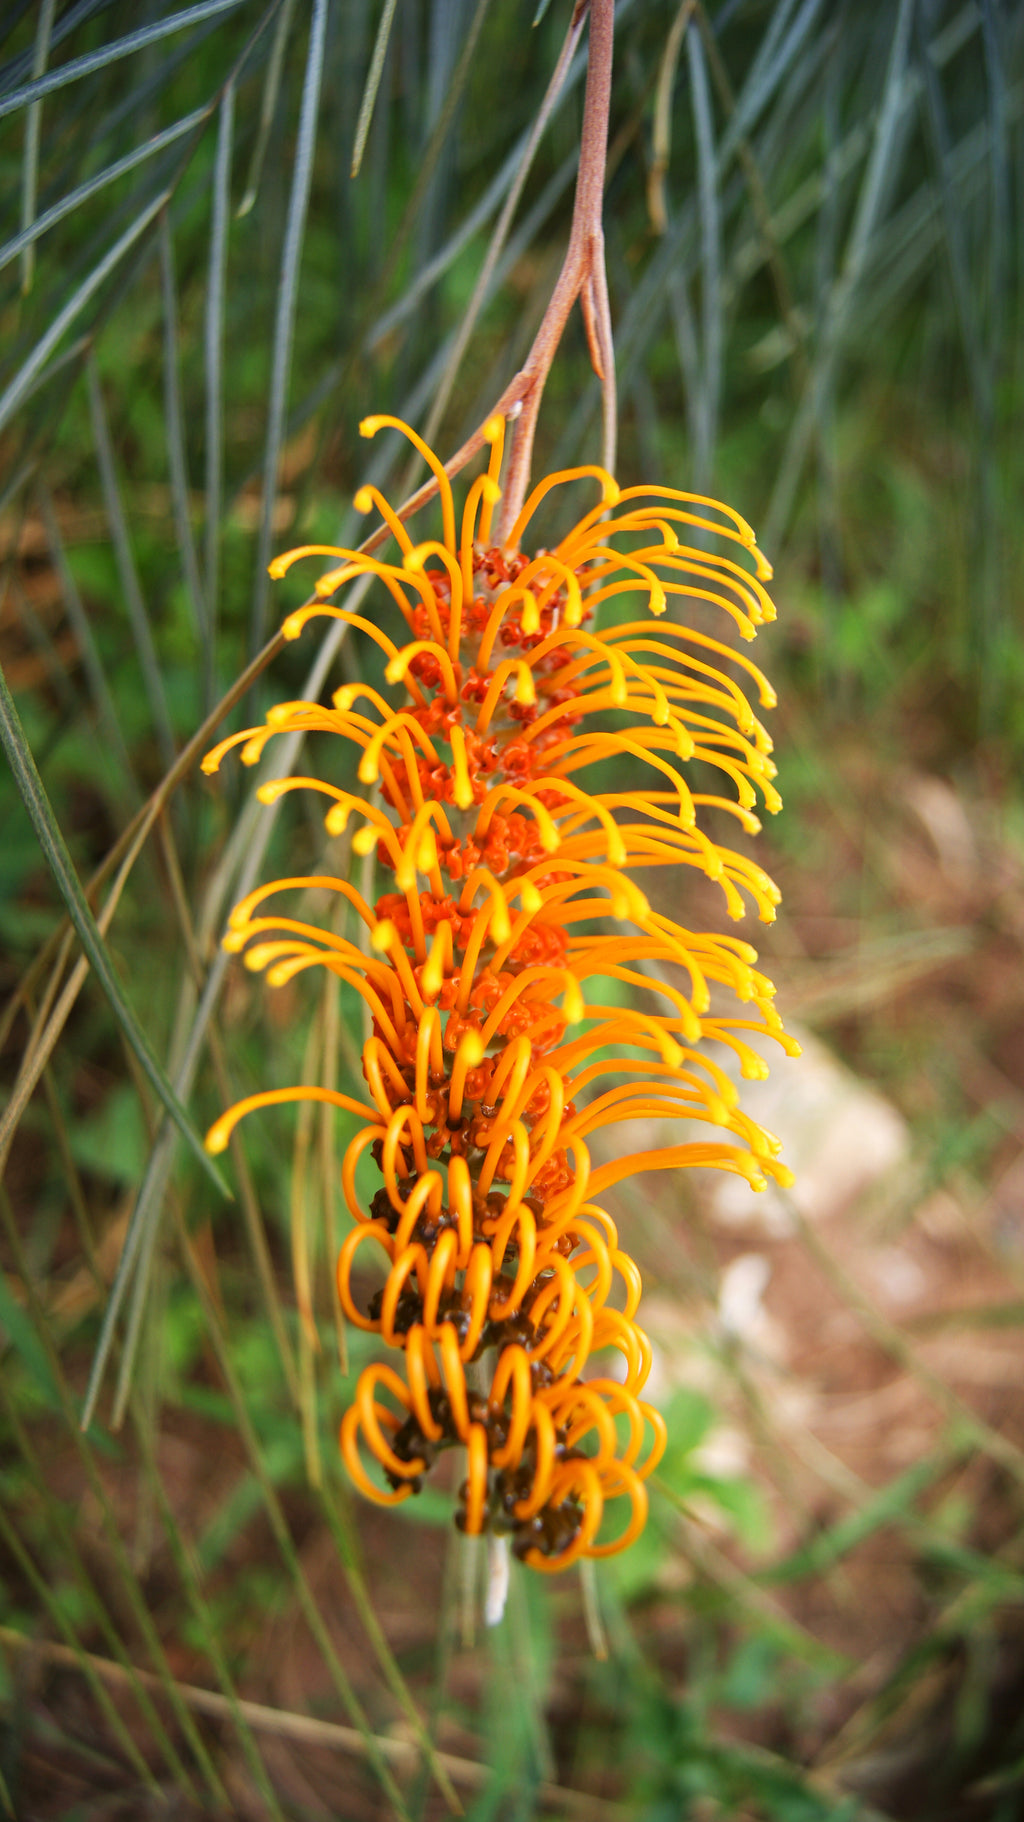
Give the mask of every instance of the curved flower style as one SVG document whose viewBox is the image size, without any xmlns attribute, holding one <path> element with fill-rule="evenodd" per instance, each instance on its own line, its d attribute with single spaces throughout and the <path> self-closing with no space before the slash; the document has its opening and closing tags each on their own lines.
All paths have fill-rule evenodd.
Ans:
<svg viewBox="0 0 1024 1822">
<path fill-rule="evenodd" d="M 664 1422 L 640 1397 L 650 1364 L 650 1346 L 634 1319 L 642 1286 L 611 1219 L 592 1199 L 636 1171 L 707 1164 L 742 1174 L 754 1188 L 788 1178 L 774 1139 L 741 1111 L 731 1076 L 700 1048 L 708 1039 L 732 1049 L 745 1077 L 765 1073 L 748 1033 L 769 1033 L 791 1052 L 751 946 L 735 938 L 691 932 L 653 909 L 630 872 L 669 864 L 696 868 L 719 883 L 734 918 L 750 900 L 771 920 L 778 892 L 760 868 L 703 832 L 697 814 L 714 806 L 755 832 L 757 797 L 776 810 L 770 740 L 733 672 L 769 707 L 774 695 L 757 667 L 709 633 L 673 621 L 623 616 L 595 632 L 594 613 L 605 603 L 662 616 L 670 595 L 711 604 L 747 639 L 775 613 L 763 584 L 771 573 L 743 519 L 722 505 L 668 488 L 621 489 L 602 468 L 576 468 L 539 483 L 501 547 L 491 539 L 505 427 L 500 417 L 488 423 L 489 467 L 470 486 L 458 527 L 452 488 L 438 459 L 406 425 L 378 416 L 361 428 L 398 427 L 431 464 L 440 493 L 444 538 L 417 543 L 373 487 L 356 494 L 357 508 L 379 510 L 399 549 L 397 562 L 316 545 L 286 553 L 271 566 L 276 577 L 309 554 L 335 559 L 314 600 L 284 622 L 291 639 L 316 615 L 337 617 L 383 648 L 387 683 L 405 689 L 400 707 L 362 683 L 337 689 L 330 708 L 298 701 L 272 708 L 263 727 L 228 737 L 203 762 L 211 773 L 235 745 L 251 765 L 278 731 L 334 732 L 358 751 L 358 782 L 379 788 L 380 806 L 337 783 L 303 775 L 261 786 L 265 803 L 299 787 L 325 794 L 331 834 L 358 818 L 353 850 L 376 853 L 395 884 L 372 908 L 348 882 L 332 876 L 285 879 L 256 889 L 233 911 L 225 944 L 276 986 L 312 965 L 328 968 L 359 991 L 373 1018 L 362 1061 L 371 1104 L 319 1087 L 256 1093 L 226 1112 L 207 1137 L 216 1152 L 244 1113 L 282 1101 L 312 1098 L 354 1111 L 363 1123 L 344 1154 L 343 1188 L 355 1224 L 338 1257 L 338 1291 L 348 1318 L 396 1349 L 404 1370 L 380 1362 L 364 1370 L 340 1431 L 351 1479 L 370 1500 L 394 1505 L 416 1492 L 441 1449 L 461 1443 L 468 1463 L 456 1520 L 467 1532 L 510 1532 L 516 1554 L 543 1571 L 623 1548 L 645 1523 L 645 1480 L 664 1448 Z M 591 477 L 600 498 L 553 550 L 527 555 L 519 546 L 538 505 L 555 485 Z M 613 1122 L 702 1121 L 710 1136 L 592 1164 L 587 1139 Z M 365 946 L 283 914 L 268 902 L 282 891 L 316 887 L 342 895 L 365 926 Z M 399 646 L 371 619 L 326 601 L 345 582 L 370 574 L 390 593 L 409 635 Z M 364 1310 L 353 1292 L 353 1268 L 367 1243 L 384 1256 L 386 1284 Z M 367 1210 L 356 1191 L 356 1166 L 369 1150 L 384 1179 Z M 680 767 L 696 760 L 720 780 L 722 795 L 692 789 Z M 751 1016 L 726 1016 L 711 996 L 725 987 Z M 603 979 L 625 1005 L 587 998 L 590 983 Z M 626 1516 L 605 1535 L 605 1505 L 618 1499 Z M 679 541 L 683 526 L 701 534 L 699 549 Z"/>
</svg>

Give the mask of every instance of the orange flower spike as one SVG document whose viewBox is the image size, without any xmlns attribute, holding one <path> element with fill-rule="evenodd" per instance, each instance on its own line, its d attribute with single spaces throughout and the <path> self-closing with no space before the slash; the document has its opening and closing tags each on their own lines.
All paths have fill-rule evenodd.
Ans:
<svg viewBox="0 0 1024 1822">
<path fill-rule="evenodd" d="M 356 508 L 377 512 L 398 549 L 398 564 L 355 551 L 312 545 L 274 559 L 275 576 L 305 555 L 334 559 L 312 602 L 286 617 L 289 638 L 319 614 L 339 619 L 383 652 L 385 685 L 405 691 L 405 707 L 369 684 L 344 684 L 328 709 L 306 702 L 272 708 L 263 727 L 228 736 L 203 762 L 209 772 L 235 747 L 254 765 L 276 733 L 318 731 L 346 742 L 361 784 L 380 783 L 380 804 L 312 775 L 269 781 L 258 793 L 265 803 L 304 787 L 327 796 L 326 828 L 336 835 L 359 810 L 353 852 L 377 855 L 394 882 L 373 907 L 328 874 L 295 877 L 252 892 L 231 916 L 225 944 L 279 981 L 310 965 L 329 967 L 361 992 L 375 1023 L 362 1054 L 371 1105 L 313 1087 L 262 1091 L 222 1115 L 208 1141 L 220 1149 L 241 1115 L 288 1100 L 323 1100 L 363 1121 L 344 1151 L 341 1186 L 355 1223 L 337 1261 L 341 1308 L 404 1359 L 404 1373 L 378 1363 L 365 1369 L 341 1428 L 341 1453 L 360 1492 L 383 1505 L 414 1495 L 440 1449 L 466 1450 L 456 1521 L 468 1532 L 509 1534 L 516 1556 L 547 1573 L 627 1546 L 645 1523 L 645 1476 L 665 1445 L 664 1421 L 640 1400 L 651 1349 L 635 1320 L 641 1279 L 609 1216 L 589 1198 L 639 1170 L 712 1166 L 742 1174 L 754 1187 L 783 1172 L 774 1139 L 741 1111 L 733 1079 L 703 1046 L 730 1053 L 743 1076 L 765 1072 L 753 1035 L 786 1040 L 748 943 L 686 930 L 652 908 L 629 874 L 635 867 L 694 865 L 721 884 L 731 914 L 742 915 L 745 893 L 768 918 L 779 895 L 755 862 L 721 847 L 699 825 L 706 807 L 724 807 L 755 832 L 755 791 L 775 810 L 771 743 L 746 694 L 768 709 L 775 697 L 761 670 L 718 638 L 669 620 L 668 605 L 684 597 L 709 601 L 745 639 L 775 615 L 764 585 L 771 573 L 741 515 L 712 501 L 664 487 L 620 489 L 608 471 L 589 465 L 547 476 L 532 490 L 503 545 L 491 544 L 506 427 L 499 417 L 485 425 L 488 465 L 469 486 L 459 517 L 444 465 L 413 430 L 385 416 L 365 420 L 364 434 L 396 428 L 428 462 L 440 497 L 441 538 L 416 541 L 377 488 L 360 488 Z M 341 891 L 370 935 L 369 957 L 344 936 L 261 908 L 278 886 Z M 551 551 L 520 551 L 534 514 L 555 488 L 596 480 L 600 497 Z M 663 1146 L 591 1164 L 585 1136 L 637 1117 L 667 1128 Z M 399 611 L 411 637 L 398 646 L 375 618 L 331 605 L 326 597 L 357 576 L 373 580 L 385 611 Z M 666 1011 L 585 1003 L 582 984 L 600 978 L 659 999 Z M 384 1268 L 384 1288 L 367 1308 L 357 1283 L 368 1238 Z M 695 759 L 718 770 L 731 797 L 693 792 L 681 769 Z M 594 610 L 625 594 L 649 616 L 595 629 Z M 588 789 L 588 767 L 618 761 L 628 777 L 624 792 Z M 752 1016 L 711 1015 L 710 984 L 731 990 Z M 678 1142 L 679 1126 L 711 1123 L 733 1141 Z M 366 1207 L 356 1179 L 370 1153 L 383 1184 Z M 688 528 L 723 539 L 733 555 L 684 543 Z"/>
</svg>

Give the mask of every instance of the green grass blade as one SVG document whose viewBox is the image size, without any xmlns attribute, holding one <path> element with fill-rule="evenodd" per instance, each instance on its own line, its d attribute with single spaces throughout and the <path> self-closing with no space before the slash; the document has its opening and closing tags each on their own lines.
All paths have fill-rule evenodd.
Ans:
<svg viewBox="0 0 1024 1822">
<path fill-rule="evenodd" d="M 33 824 L 43 852 L 89 961 L 123 1032 L 148 1081 L 206 1173 L 224 1196 L 231 1194 L 216 1166 L 203 1148 L 202 1139 L 163 1070 L 118 979 L 75 870 L 34 761 L 3 671 L 0 667 L 0 734 L 14 778 Z"/>
<path fill-rule="evenodd" d="M 723 164 L 731 157 L 739 140 L 752 130 L 794 62 L 821 6 L 821 0 L 807 0 L 784 38 L 784 33 L 795 5 L 795 0 L 784 0 L 772 13 L 769 25 L 738 98 L 735 113 L 724 135 L 721 150 Z"/>
<path fill-rule="evenodd" d="M 701 282 L 702 344 L 700 365 L 699 422 L 700 439 L 694 451 L 695 481 L 698 491 L 710 483 L 718 425 L 722 356 L 721 263 L 721 222 L 713 121 L 706 63 L 697 24 L 692 21 L 686 35 L 692 108 L 697 155 L 698 199 L 701 245 Z"/>
<path fill-rule="evenodd" d="M 581 13 L 572 23 L 532 127 L 526 138 L 511 184 L 468 304 L 460 323 L 423 432 L 426 442 L 432 443 L 440 426 L 463 357 L 481 311 L 491 290 L 497 266 L 509 235 L 513 218 L 543 134 L 565 85 L 584 23 L 584 17 Z M 584 67 L 584 59 L 579 58 L 578 69 Z"/>
<path fill-rule="evenodd" d="M 75 1509 L 62 1502 L 47 1500 L 47 1481 L 43 1465 L 6 1386 L 0 1376 L 0 1402 L 36 1494 L 40 1509 L 46 1511 L 47 1523 L 53 1530 L 60 1563 L 71 1575 L 87 1606 L 91 1620 L 98 1628 L 114 1658 L 124 1669 L 142 1717 L 173 1775 L 181 1769 L 181 1762 L 144 1684 L 134 1670 L 107 1601 L 103 1599 L 83 1559 L 75 1533 Z M 65 1618 L 60 1627 L 69 1641 L 77 1645 L 77 1641 Z"/>
<path fill-rule="evenodd" d="M 129 1319 L 133 1345 L 125 1347 L 116 1399 L 118 1414 L 124 1412 L 145 1303 L 157 1226 L 174 1156 L 176 1134 L 166 1122 L 157 1138 L 133 1209 L 95 1351 L 83 1412 L 83 1425 L 91 1421 L 113 1343 L 118 1316 L 130 1288 L 132 1301 Z M 242 866 L 236 880 L 234 864 L 222 867 L 201 919 L 204 926 L 215 926 L 221 914 L 221 898 L 233 880 L 236 895 L 243 898 L 255 883 L 276 822 L 277 806 L 262 806 L 254 797 L 235 827 L 235 847 Z M 214 958 L 183 1046 L 181 1059 L 173 1079 L 178 1096 L 189 1096 L 211 1021 L 217 1007 L 229 965 L 229 957 L 220 949 Z M 340 622 L 327 635 L 306 685 L 306 697 L 317 696 L 347 630 Z M 294 735 L 278 743 L 272 769 L 260 776 L 282 776 L 292 769 L 303 740 Z"/>
<path fill-rule="evenodd" d="M 133 808 L 138 804 L 140 792 L 102 660 L 93 633 L 92 627 L 69 564 L 53 504 L 47 491 L 40 489 L 40 507 L 54 566 L 60 581 L 65 609 L 74 634 L 104 740 L 117 763 L 121 788 Z"/>
<path fill-rule="evenodd" d="M 379 88 L 396 8 L 397 0 L 385 0 L 382 11 L 357 120 L 350 170 L 350 175 L 353 179 L 359 174 Z"/>
<path fill-rule="evenodd" d="M 205 510 L 205 567 L 208 671 L 204 679 L 204 710 L 208 713 L 214 699 L 223 480 L 223 395 L 224 319 L 230 203 L 231 160 L 233 143 L 235 90 L 233 81 L 225 89 L 220 108 L 213 180 L 208 274 L 204 320 L 204 356 L 206 389 Z"/>
<path fill-rule="evenodd" d="M 149 617 L 132 549 L 116 468 L 105 405 L 95 359 L 91 357 L 87 363 L 87 381 L 90 411 L 97 463 L 118 571 L 130 622 L 141 674 L 163 763 L 168 770 L 174 762 L 175 744 L 163 681 Z"/>
<path fill-rule="evenodd" d="M 174 516 L 183 576 L 203 655 L 204 671 L 212 675 L 213 654 L 207 603 L 199 570 L 190 516 L 189 493 L 180 387 L 177 325 L 178 315 L 174 266 L 174 250 L 169 215 L 165 210 L 159 225 L 160 266 L 164 325 L 164 405 L 167 452 Z"/>
<path fill-rule="evenodd" d="M 104 1482 L 98 1470 L 92 1449 L 77 1424 L 71 1393 L 27 1263 L 5 1190 L 0 1187 L 0 1209 L 15 1265 L 20 1276 L 35 1329 L 45 1349 L 58 1393 L 67 1430 L 102 1522 L 102 1532 L 121 1590 L 156 1669 L 156 1679 L 177 1717 L 210 1793 L 218 1800 L 223 1797 L 223 1787 L 191 1715 L 177 1693 L 168 1660 L 136 1574 L 129 1559 Z"/>
<path fill-rule="evenodd" d="M 261 102 L 260 116 L 256 140 L 251 159 L 243 197 L 237 209 L 237 217 L 241 219 L 250 212 L 255 203 L 260 181 L 264 159 L 280 91 L 287 40 L 295 10 L 296 0 L 283 0 L 271 49 Z"/>
<path fill-rule="evenodd" d="M 190 26 L 238 8 L 245 0 L 203 0 L 195 5 L 154 24 L 127 35 L 100 49 L 68 63 L 56 70 L 0 98 L 0 119 L 88 75 L 109 68 L 113 63 L 148 47 Z"/>
<path fill-rule="evenodd" d="M 0 430 L 4 430 L 33 389 L 35 382 L 70 326 L 126 255 L 148 229 L 170 198 L 170 189 L 163 189 L 139 214 L 77 288 L 37 343 L 0 399 Z"/>
<path fill-rule="evenodd" d="M 17 1532 L 0 1505 L 0 1536 L 44 1609 L 75 1655 L 92 1693 L 128 1760 L 144 1784 L 159 1799 L 160 1785 L 139 1751 L 126 1725 L 92 1666 L 70 1623 L 53 1597 L 45 1577 L 29 1554 Z M 195 1796 L 195 1788 L 179 1758 L 170 1765 L 186 1791 Z"/>
<path fill-rule="evenodd" d="M 22 198 L 21 221 L 25 243 L 21 264 L 22 269 L 21 286 L 22 294 L 27 295 L 32 288 L 34 261 L 34 252 L 30 232 L 35 213 L 40 139 L 42 123 L 42 103 L 38 101 L 30 106 L 26 123 L 25 146 L 22 164 Z M 35 79 L 42 75 L 48 58 L 56 0 L 42 0 L 37 27 L 35 51 L 33 57 L 32 74 Z"/>
<path fill-rule="evenodd" d="M 815 366 L 791 432 L 765 518 L 764 536 L 767 549 L 777 546 L 788 521 L 819 409 L 819 402 L 839 353 L 882 209 L 898 172 L 900 140 L 905 138 L 905 115 L 908 99 L 907 57 L 913 14 L 913 0 L 900 0 L 891 40 L 884 87 L 868 159 L 840 272 L 832 289 Z"/>
<path fill-rule="evenodd" d="M 191 1612 L 201 1634 L 203 1646 L 228 1704 L 242 1751 L 266 1807 L 266 1814 L 277 1822 L 285 1822 L 285 1817 L 268 1776 L 264 1760 L 238 1697 L 238 1692 L 219 1639 L 217 1626 L 204 1595 L 193 1557 L 180 1532 L 160 1471 L 148 1421 L 136 1409 L 134 1426 L 147 1480 L 155 1496 L 165 1536 Z"/>
<path fill-rule="evenodd" d="M 322 84 L 328 7 L 327 0 L 314 0 L 290 195 L 282 252 L 272 355 L 272 368 L 263 472 L 263 488 L 250 633 L 250 649 L 256 653 L 264 643 L 269 585 L 267 570 L 271 555 L 273 516 L 280 456 L 284 437 L 298 282 L 316 141 L 316 126 Z"/>
<path fill-rule="evenodd" d="M 178 1233 L 183 1257 L 194 1289 L 203 1309 L 207 1330 L 230 1401 L 251 1468 L 259 1484 L 266 1515 L 306 1623 L 315 1640 L 334 1687 L 352 1721 L 362 1735 L 369 1758 L 399 1817 L 409 1822 L 407 1807 L 373 1736 L 363 1708 L 336 1653 L 312 1593 L 282 1507 L 267 1470 L 264 1456 L 230 1358 L 222 1325 L 183 1223 L 179 1216 Z"/>
<path fill-rule="evenodd" d="M 209 117 L 212 108 L 206 105 L 192 111 L 167 128 L 147 139 L 145 143 L 107 166 L 46 210 L 37 215 L 30 224 L 0 248 L 0 271 L 65 217 L 72 216 L 86 202 L 102 190 L 203 124 Z"/>
</svg>

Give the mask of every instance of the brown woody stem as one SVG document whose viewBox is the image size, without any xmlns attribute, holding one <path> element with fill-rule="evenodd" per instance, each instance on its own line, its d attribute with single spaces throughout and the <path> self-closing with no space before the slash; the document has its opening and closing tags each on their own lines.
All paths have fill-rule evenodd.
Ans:
<svg viewBox="0 0 1024 1822">
<path fill-rule="evenodd" d="M 525 364 L 495 406 L 495 413 L 509 417 L 517 404 L 520 408 L 514 426 L 498 530 L 499 542 L 506 537 L 520 511 L 529 482 L 534 435 L 544 386 L 573 305 L 580 300 L 593 367 L 603 386 L 605 455 L 613 451 L 615 422 L 614 355 L 605 268 L 602 217 L 611 87 L 614 29 L 614 0 L 590 0 L 589 49 L 579 167 L 569 243 L 561 272 Z M 586 0 L 577 0 L 576 18 L 586 8 Z"/>
<path fill-rule="evenodd" d="M 521 509 L 529 482 L 534 435 L 544 386 L 574 304 L 579 300 L 594 370 L 602 384 L 603 432 L 602 462 L 608 469 L 614 466 L 616 415 L 613 339 L 605 267 L 602 216 L 610 103 L 614 29 L 614 0 L 577 0 L 570 28 L 570 38 L 589 10 L 589 50 L 579 165 L 569 243 L 555 288 L 525 362 L 488 413 L 514 421 L 496 542 L 504 542 Z M 455 477 L 484 446 L 483 423 L 444 465 L 449 477 Z M 437 494 L 437 481 L 431 478 L 396 510 L 406 520 Z M 385 540 L 388 533 L 383 526 L 359 547 L 370 551 Z"/>
</svg>

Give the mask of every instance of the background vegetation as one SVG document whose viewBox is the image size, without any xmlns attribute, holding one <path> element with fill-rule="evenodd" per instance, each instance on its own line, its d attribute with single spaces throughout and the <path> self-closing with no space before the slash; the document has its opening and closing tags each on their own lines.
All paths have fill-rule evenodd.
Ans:
<svg viewBox="0 0 1024 1822">
<path fill-rule="evenodd" d="M 19 1817 L 241 1815 L 483 1817 L 1016 1818 L 1024 1809 L 1021 1321 L 1024 1317 L 1024 897 L 1021 356 L 1021 10 L 995 1 L 621 0 L 606 225 L 621 404 L 620 478 L 710 488 L 742 509 L 776 562 L 780 622 L 759 653 L 780 689 L 775 729 L 787 810 L 768 838 L 787 908 L 767 947 L 784 1011 L 832 1045 L 777 1090 L 804 1188 L 765 1214 L 665 1181 L 621 1200 L 644 1265 L 672 1443 L 646 1538 L 590 1587 L 515 1579 L 506 1620 L 486 1635 L 473 1622 L 475 1560 L 433 1493 L 395 1517 L 353 1509 L 333 1445 L 362 1338 L 343 1334 L 331 1290 L 340 1124 L 255 1121 L 213 1182 L 198 1137 L 229 1098 L 259 1084 L 358 1073 L 359 1031 L 343 994 L 258 990 L 216 949 L 227 908 L 254 880 L 325 855 L 320 823 L 256 806 L 251 774 L 201 781 L 197 761 L 248 685 L 245 719 L 364 661 L 336 638 L 267 645 L 302 584 L 269 585 L 267 559 L 286 544 L 357 536 L 351 493 L 367 477 L 403 496 L 417 481 L 396 441 L 358 442 L 367 410 L 405 415 L 447 455 L 474 428 L 524 355 L 564 252 L 583 88 L 580 54 L 527 170 L 527 141 L 569 20 L 565 1 L 422 0 L 8 1 L 0 26 L 0 156 L 7 237 L 0 251 L 0 613 L 8 773 L 0 781 L 4 1111 L 0 1133 L 0 1810 Z M 576 324 L 555 366 L 541 419 L 537 468 L 597 454 L 600 398 Z"/>
</svg>

